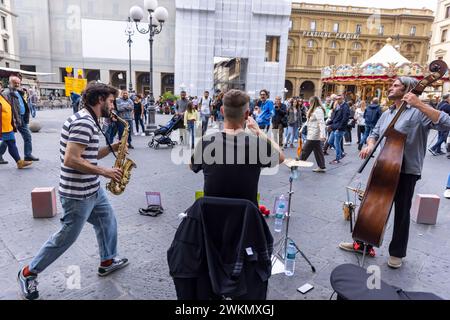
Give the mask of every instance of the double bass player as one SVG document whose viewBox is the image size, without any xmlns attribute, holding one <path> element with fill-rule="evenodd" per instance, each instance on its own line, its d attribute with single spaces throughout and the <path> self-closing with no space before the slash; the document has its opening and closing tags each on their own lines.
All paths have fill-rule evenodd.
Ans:
<svg viewBox="0 0 450 320">
<path fill-rule="evenodd" d="M 421 101 L 411 90 L 416 87 L 418 83 L 416 79 L 408 77 L 400 77 L 393 83 L 388 92 L 389 100 L 394 101 L 393 105 L 382 115 L 369 138 L 367 147 L 361 151 L 360 157 L 365 160 L 373 151 L 378 140 L 388 128 L 403 102 L 407 103 L 406 110 L 402 113 L 394 127 L 397 131 L 406 135 L 403 159 L 399 180 L 394 199 L 395 215 L 392 240 L 389 247 L 389 255 L 388 266 L 395 269 L 400 268 L 407 253 L 410 221 L 410 211 L 415 188 L 417 181 L 421 179 L 424 159 L 426 154 L 426 148 L 430 129 L 441 130 L 450 130 L 450 116 L 444 112 L 438 111 Z M 363 253 L 364 248 L 360 242 L 348 243 L 344 242 L 338 246 L 343 250 Z"/>
</svg>

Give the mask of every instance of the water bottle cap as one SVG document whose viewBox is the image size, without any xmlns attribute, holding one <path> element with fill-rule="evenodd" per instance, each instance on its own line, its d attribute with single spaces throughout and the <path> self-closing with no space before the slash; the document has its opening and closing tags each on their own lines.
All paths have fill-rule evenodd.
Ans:
<svg viewBox="0 0 450 320">
<path fill-rule="evenodd" d="M 282 202 L 280 205 L 279 203 L 279 208 L 284 209 L 285 207 L 285 206 Z"/>
</svg>

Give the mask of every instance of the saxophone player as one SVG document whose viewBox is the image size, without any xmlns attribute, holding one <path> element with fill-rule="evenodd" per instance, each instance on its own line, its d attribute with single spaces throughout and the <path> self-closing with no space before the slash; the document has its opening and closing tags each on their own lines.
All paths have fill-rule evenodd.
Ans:
<svg viewBox="0 0 450 320">
<path fill-rule="evenodd" d="M 98 269 L 98 275 L 103 277 L 128 265 L 128 258 L 118 258 L 117 245 L 117 224 L 115 216 L 104 189 L 100 187 L 99 175 L 119 182 L 124 174 L 120 168 L 106 168 L 98 166 L 98 161 L 111 153 L 109 148 L 99 148 L 99 132 L 98 117 L 110 117 L 114 99 L 117 97 L 117 89 L 104 84 L 90 83 L 83 94 L 83 103 L 85 107 L 66 121 L 62 129 L 60 142 L 61 164 L 59 192 L 62 206 L 64 211 L 61 229 L 48 240 L 40 250 L 31 263 L 20 270 L 17 278 L 22 296 L 29 300 L 39 299 L 39 293 L 37 287 L 37 276 L 62 255 L 76 241 L 86 222 L 93 224 L 98 242 L 100 257 L 100 265 Z M 112 149 L 118 150 L 120 144 L 115 144 Z"/>
</svg>

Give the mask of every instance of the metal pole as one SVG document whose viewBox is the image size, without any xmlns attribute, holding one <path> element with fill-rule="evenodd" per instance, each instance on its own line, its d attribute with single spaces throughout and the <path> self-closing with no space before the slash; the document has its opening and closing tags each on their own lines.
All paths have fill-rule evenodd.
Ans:
<svg viewBox="0 0 450 320">
<path fill-rule="evenodd" d="M 133 44 L 132 38 L 130 33 L 128 41 L 129 45 L 129 90 L 130 92 L 133 90 L 132 75 L 132 42 Z"/>
<path fill-rule="evenodd" d="M 150 89 L 149 96 L 148 121 L 146 131 L 146 135 L 149 135 L 157 129 L 156 124 L 156 117 L 155 102 L 153 94 L 153 38 L 154 34 L 153 33 L 152 16 L 150 12 L 150 16 L 149 33 L 150 55 L 150 64 L 149 83 Z"/>
</svg>

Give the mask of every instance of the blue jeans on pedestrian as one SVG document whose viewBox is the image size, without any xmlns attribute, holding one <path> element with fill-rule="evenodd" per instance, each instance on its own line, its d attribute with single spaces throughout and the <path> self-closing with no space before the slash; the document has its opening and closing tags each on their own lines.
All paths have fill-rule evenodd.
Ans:
<svg viewBox="0 0 450 320">
<path fill-rule="evenodd" d="M 342 150 L 341 145 L 343 138 L 345 134 L 345 131 L 336 130 L 334 133 L 334 145 L 336 152 L 336 160 L 338 161 L 342 159 Z"/>
<path fill-rule="evenodd" d="M 87 199 L 81 200 L 77 200 L 61 197 L 61 202 L 64 212 L 61 222 L 62 226 L 60 230 L 49 239 L 40 250 L 29 266 L 30 272 L 37 274 L 41 273 L 62 255 L 72 246 L 79 236 L 84 226 L 87 222 L 93 225 L 98 243 L 101 262 L 113 259 L 117 256 L 117 224 L 115 216 L 104 189 L 100 188 L 98 192 L 93 196 Z"/>
<path fill-rule="evenodd" d="M 129 119 L 127 119 L 126 122 L 127 122 L 129 126 L 128 143 L 129 144 L 131 145 L 132 140 L 133 128 L 133 120 Z M 122 123 L 118 122 L 117 124 L 118 128 L 119 140 L 121 140 L 125 129 L 125 127 Z"/>
<path fill-rule="evenodd" d="M 368 137 L 369 137 L 372 132 L 374 128 L 374 126 L 366 125 L 365 127 L 365 131 L 363 136 L 360 142 L 360 147 L 364 146 L 367 142 Z"/>
<path fill-rule="evenodd" d="M 293 144 L 295 139 L 296 135 L 298 135 L 298 130 L 299 130 L 298 126 L 294 125 L 293 126 L 289 126 L 288 129 L 286 137 L 286 145 Z"/>
<path fill-rule="evenodd" d="M 22 126 L 17 128 L 22 137 L 24 141 L 24 154 L 25 158 L 32 157 L 32 137 L 31 132 L 28 126 L 28 124 L 25 124 L 24 118 L 22 115 Z"/>
<path fill-rule="evenodd" d="M 203 137 L 206 133 L 208 128 L 209 120 L 211 116 L 212 115 L 201 115 L 202 125 L 202 135 Z"/>
<path fill-rule="evenodd" d="M 10 156 L 15 160 L 16 164 L 19 160 L 21 160 L 18 149 L 17 148 L 16 141 L 14 140 L 9 140 L 7 141 L 0 141 L 0 158 L 2 158 L 8 148 Z"/>
<path fill-rule="evenodd" d="M 447 183 L 447 188 L 450 189 L 450 175 L 449 175 Z"/>
<path fill-rule="evenodd" d="M 449 131 L 439 131 L 438 134 L 438 140 L 436 144 L 432 147 L 431 146 L 431 150 L 432 150 L 437 153 L 441 153 L 442 151 L 441 147 L 443 142 L 444 143 L 445 143 L 449 134 Z"/>
<path fill-rule="evenodd" d="M 195 146 L 195 121 L 189 121 L 188 124 L 188 130 L 191 137 L 192 147 L 193 149 Z"/>
<path fill-rule="evenodd" d="M 114 139 L 116 135 L 118 130 L 117 131 L 117 126 L 116 122 L 111 122 L 107 127 L 105 134 L 108 140 L 109 145 L 114 143 Z"/>
</svg>

